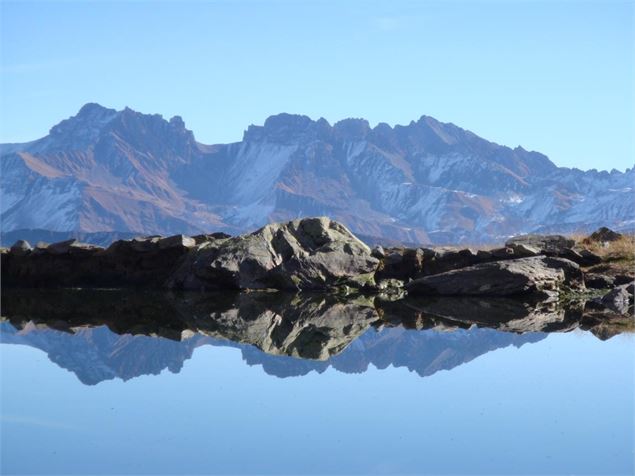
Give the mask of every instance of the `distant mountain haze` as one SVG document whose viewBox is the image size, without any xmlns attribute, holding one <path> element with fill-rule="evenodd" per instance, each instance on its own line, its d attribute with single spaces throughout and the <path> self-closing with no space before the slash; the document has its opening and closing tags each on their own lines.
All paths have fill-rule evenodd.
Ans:
<svg viewBox="0 0 635 476">
<path fill-rule="evenodd" d="M 88 103 L 74 116 L 55 125 L 46 137 L 29 143 L 1 145 L 0 193 L 2 232 L 27 229 L 89 233 L 117 231 L 144 234 L 196 233 L 213 231 L 244 232 L 271 222 L 326 214 L 361 235 L 405 242 L 453 243 L 498 241 L 510 235 L 536 231 L 587 231 L 603 225 L 622 230 L 635 228 L 635 169 L 620 171 L 585 171 L 558 167 L 542 154 L 495 144 L 459 127 L 425 116 L 405 126 L 380 124 L 373 128 L 364 119 L 346 119 L 331 125 L 323 118 L 315 121 L 305 116 L 284 114 L 269 117 L 263 126 L 249 126 L 240 143 L 209 145 L 199 144 L 178 115 L 167 121 L 160 115 L 146 115 L 127 108 L 119 111 Z"/>
</svg>

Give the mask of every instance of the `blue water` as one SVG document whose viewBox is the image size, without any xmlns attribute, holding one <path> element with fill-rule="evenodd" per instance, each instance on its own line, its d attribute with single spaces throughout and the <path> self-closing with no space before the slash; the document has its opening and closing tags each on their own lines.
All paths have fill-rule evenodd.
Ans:
<svg viewBox="0 0 635 476">
<path fill-rule="evenodd" d="M 624 333 L 604 342 L 587 332 L 512 337 L 498 331 L 475 329 L 444 332 L 395 329 L 369 330 L 329 363 L 266 355 L 252 346 L 208 339 L 187 344 L 156 337 L 115 335 L 104 327 L 74 334 L 32 328 L 26 338 L 5 322 L 0 350 L 2 374 L 2 474 L 84 474 L 634 474 L 635 422 L 634 376 L 635 338 Z"/>
</svg>

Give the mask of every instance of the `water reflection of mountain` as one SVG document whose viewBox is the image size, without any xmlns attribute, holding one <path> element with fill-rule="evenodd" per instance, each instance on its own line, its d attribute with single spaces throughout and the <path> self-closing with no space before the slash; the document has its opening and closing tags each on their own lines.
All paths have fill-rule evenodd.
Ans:
<svg viewBox="0 0 635 476">
<path fill-rule="evenodd" d="M 285 377 L 305 374 L 312 370 L 323 372 L 329 367 L 345 373 L 361 373 L 366 371 L 371 363 L 375 368 L 384 369 L 390 366 L 397 367 L 404 367 L 423 377 L 431 375 L 441 370 L 449 370 L 468 362 L 490 351 L 510 346 L 519 347 L 526 343 L 533 343 L 546 338 L 548 334 L 534 333 L 520 335 L 501 332 L 490 329 L 459 329 L 449 332 L 430 330 L 419 331 L 397 327 L 398 328 L 371 329 L 354 341 L 341 353 L 332 357 L 327 362 L 302 361 L 286 358 L 272 358 L 252 347 L 243 349 L 243 357 L 249 365 L 261 365 L 268 374 Z"/>
<path fill-rule="evenodd" d="M 197 347 L 206 345 L 238 347 L 247 364 L 261 366 L 266 373 L 280 377 L 301 376 L 313 371 L 320 373 L 331 367 L 345 373 L 362 373 L 371 365 L 381 369 L 388 367 L 405 367 L 421 376 L 431 375 L 440 370 L 449 370 L 490 351 L 512 345 L 517 347 L 544 339 L 547 334 L 537 333 L 518 335 L 487 329 L 458 330 L 450 332 L 408 330 L 403 328 L 370 329 L 340 353 L 323 361 L 267 354 L 256 347 L 197 334 L 178 341 L 160 337 L 114 333 L 106 326 L 75 328 L 72 333 L 31 324 L 18 331 L 6 320 L 1 327 L 1 342 L 26 345 L 43 350 L 52 362 L 76 374 L 80 381 L 89 385 L 116 378 L 126 380 L 143 375 L 156 375 L 166 369 L 177 374 Z"/>
<path fill-rule="evenodd" d="M 564 310 L 550 305 L 501 300 L 487 302 L 470 300 L 407 301 L 392 303 L 379 302 L 360 297 L 353 299 L 334 296 L 298 296 L 264 293 L 225 295 L 192 294 L 175 296 L 117 291 L 34 291 L 12 290 L 3 293 L 1 342 L 27 345 L 45 351 L 52 362 L 75 373 L 82 382 L 90 385 L 114 378 L 126 380 L 142 375 L 157 374 L 166 369 L 176 374 L 199 345 L 238 347 L 248 365 L 260 365 L 266 373 L 282 377 L 305 375 L 312 371 L 322 372 L 331 367 L 346 373 L 363 373 L 371 365 L 381 369 L 391 366 L 404 367 L 422 376 L 429 376 L 440 370 L 449 370 L 493 350 L 535 342 L 545 338 L 548 332 L 585 328 L 595 330 L 601 324 L 578 309 Z"/>
</svg>

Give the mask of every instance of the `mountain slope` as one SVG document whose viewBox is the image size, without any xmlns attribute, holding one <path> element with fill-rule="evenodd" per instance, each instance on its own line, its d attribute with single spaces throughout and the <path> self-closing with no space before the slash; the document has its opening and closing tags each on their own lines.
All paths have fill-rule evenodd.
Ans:
<svg viewBox="0 0 635 476">
<path fill-rule="evenodd" d="M 432 241 L 437 243 L 494 241 L 510 235 L 537 230 L 583 231 L 603 225 L 619 228 L 635 228 L 634 190 L 635 170 L 604 172 L 558 168 L 543 154 L 496 145 L 452 124 L 444 124 L 426 116 L 406 126 L 370 125 L 363 119 L 346 119 L 331 126 L 324 118 L 314 121 L 305 116 L 282 114 L 268 118 L 263 126 L 250 126 L 239 143 L 209 146 L 198 143 L 179 116 L 166 121 L 161 116 L 140 114 L 129 109 L 118 111 L 87 103 L 75 116 L 53 127 L 47 137 L 29 143 L 1 145 L 2 231 L 35 228 L 57 231 L 163 233 L 191 233 L 214 230 L 235 232 L 253 229 L 270 222 L 311 215 L 327 215 L 348 225 L 355 233 L 410 242 Z"/>
<path fill-rule="evenodd" d="M 191 232 L 223 226 L 222 220 L 205 205 L 188 198 L 187 190 L 181 190 L 172 178 L 178 168 L 187 165 L 193 156 L 201 153 L 197 143 L 178 117 L 167 122 L 157 115 L 143 115 L 127 109 L 119 112 L 89 103 L 75 116 L 56 125 L 45 138 L 21 146 L 13 145 L 2 156 L 2 216 L 3 230 L 27 228 L 41 228 L 56 231 L 130 231 L 148 233 L 164 233 Z"/>
</svg>

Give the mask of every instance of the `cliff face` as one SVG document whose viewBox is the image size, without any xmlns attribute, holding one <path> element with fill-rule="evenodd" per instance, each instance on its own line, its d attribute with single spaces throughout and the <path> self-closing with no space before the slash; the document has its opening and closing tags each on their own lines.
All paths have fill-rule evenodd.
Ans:
<svg viewBox="0 0 635 476">
<path fill-rule="evenodd" d="M 502 237 L 537 230 L 584 230 L 606 225 L 619 229 L 634 226 L 635 170 L 603 172 L 558 168 L 543 154 L 496 145 L 454 125 L 441 123 L 427 116 L 405 126 L 378 125 L 373 129 L 363 119 L 348 119 L 331 125 L 323 119 L 314 121 L 304 116 L 282 114 L 268 118 L 263 126 L 250 126 L 239 143 L 209 146 L 198 143 L 178 116 L 166 121 L 161 116 L 142 114 L 128 109 L 117 111 L 89 103 L 75 116 L 53 127 L 48 136 L 30 143 L 1 146 L 2 232 L 21 229 L 91 232 L 128 231 L 146 234 L 191 233 L 222 230 L 241 233 L 271 222 L 312 215 L 329 215 L 360 235 L 410 242 L 497 241 Z"/>
</svg>

